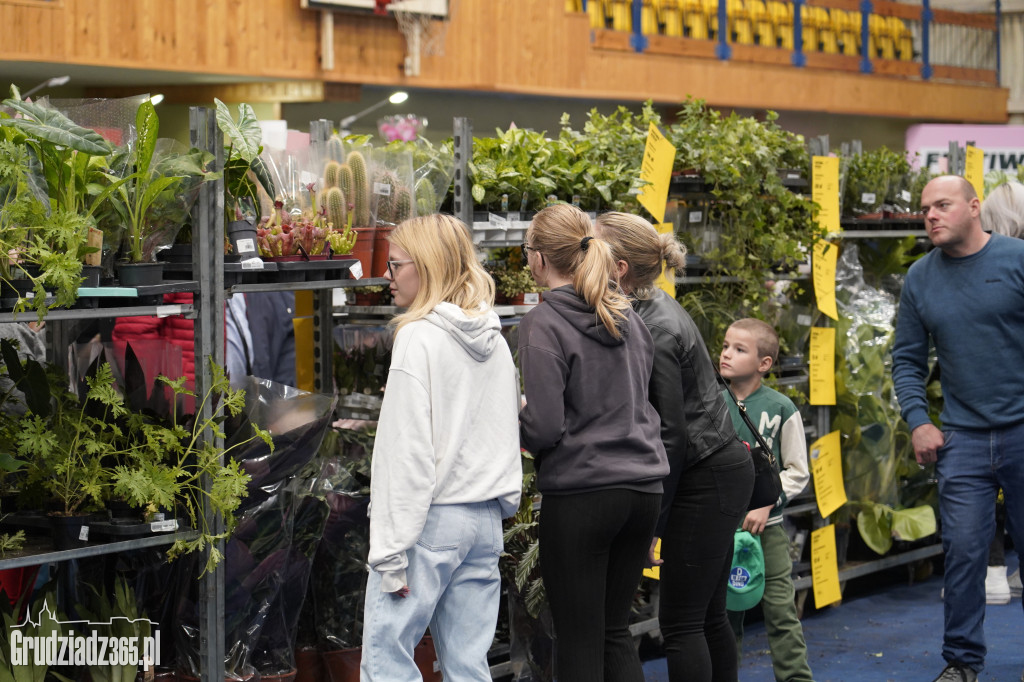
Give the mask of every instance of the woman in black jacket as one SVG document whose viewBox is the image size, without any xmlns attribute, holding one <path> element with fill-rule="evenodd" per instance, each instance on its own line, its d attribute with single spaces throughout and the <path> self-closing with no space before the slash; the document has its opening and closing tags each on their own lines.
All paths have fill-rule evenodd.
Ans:
<svg viewBox="0 0 1024 682">
<path fill-rule="evenodd" d="M 655 349 L 649 396 L 661 419 L 661 435 L 669 458 L 670 472 L 665 481 L 662 511 L 656 535 L 661 538 L 660 629 L 664 637 L 670 680 L 735 682 L 738 674 L 735 638 L 726 615 L 727 581 L 731 565 L 734 533 L 747 509 L 754 481 L 753 465 L 747 447 L 739 440 L 732 425 L 709 353 L 691 317 L 673 298 L 653 284 L 664 265 L 681 271 L 685 266 L 685 250 L 672 234 L 660 235 L 649 222 L 637 216 L 612 212 L 597 217 L 596 231 L 611 247 L 621 285 L 653 337 Z"/>
</svg>

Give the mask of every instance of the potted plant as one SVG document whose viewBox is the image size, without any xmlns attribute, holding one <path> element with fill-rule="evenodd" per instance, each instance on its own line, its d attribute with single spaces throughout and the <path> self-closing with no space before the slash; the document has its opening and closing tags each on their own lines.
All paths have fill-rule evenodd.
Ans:
<svg viewBox="0 0 1024 682">
<path fill-rule="evenodd" d="M 385 287 L 377 285 L 354 287 L 349 290 L 353 295 L 353 304 L 356 306 L 377 306 L 384 305 L 386 298 L 386 291 Z"/>
<path fill-rule="evenodd" d="M 196 197 L 199 183 L 216 178 L 218 174 L 207 171 L 206 166 L 212 159 L 210 154 L 194 149 L 184 153 L 166 152 L 158 153 L 159 120 L 152 102 L 147 100 L 139 106 L 136 115 L 136 139 L 134 147 L 121 153 L 127 155 L 127 163 L 117 163 L 132 171 L 121 178 L 111 172 L 107 174 L 108 185 L 99 198 L 108 202 L 125 227 L 124 257 L 129 268 L 120 267 L 122 285 L 129 286 L 160 283 L 163 264 L 154 261 L 157 248 L 171 244 L 189 212 Z"/>
<path fill-rule="evenodd" d="M 509 303 L 513 305 L 535 304 L 540 302 L 539 294 L 543 291 L 543 287 L 537 285 L 530 270 L 527 266 L 510 266 L 493 272 L 496 282 L 496 290 L 506 297 Z"/>
<path fill-rule="evenodd" d="M 205 395 L 197 398 L 197 414 L 202 414 L 203 405 L 217 400 L 219 407 L 211 416 L 202 419 L 177 415 L 177 396 L 195 394 L 185 388 L 185 379 L 158 378 L 159 383 L 173 390 L 170 417 L 162 418 L 150 411 L 130 411 L 107 363 L 98 364 L 86 380 L 88 390 L 82 400 L 67 390 L 67 375 L 59 368 L 17 358 L 9 344 L 2 344 L 2 356 L 10 377 L 24 393 L 27 409 L 14 440 L 15 451 L 26 461 L 26 486 L 47 491 L 59 505 L 52 518 L 67 518 L 101 505 L 111 496 L 121 497 L 137 508 L 175 510 L 196 533 L 194 539 L 176 541 L 167 553 L 169 557 L 200 550 L 229 535 L 235 524 L 234 510 L 238 508 L 249 478 L 228 455 L 259 437 L 273 446 L 269 434 L 253 425 L 252 435 L 228 448 L 216 445 L 214 438 L 223 436 L 221 424 L 226 414 L 237 416 L 244 405 L 244 392 L 232 390 L 223 369 L 210 360 L 212 382 Z M 215 532 L 204 510 L 204 502 L 224 519 L 224 532 Z M 222 557 L 214 548 L 209 554 L 205 570 L 212 570 Z M 209 479 L 210 486 L 203 488 L 203 479 Z"/>
<path fill-rule="evenodd" d="M 262 151 L 262 130 L 251 106 L 243 103 L 238 105 L 238 121 L 233 119 L 227 105 L 215 98 L 217 124 L 229 142 L 225 154 L 224 176 L 226 236 L 231 240 L 234 255 L 245 257 L 256 256 L 256 228 L 261 218 L 261 203 L 258 191 L 261 186 L 269 198 L 276 195 L 274 183 L 260 155 Z M 248 239 L 252 242 L 239 241 Z"/>
</svg>

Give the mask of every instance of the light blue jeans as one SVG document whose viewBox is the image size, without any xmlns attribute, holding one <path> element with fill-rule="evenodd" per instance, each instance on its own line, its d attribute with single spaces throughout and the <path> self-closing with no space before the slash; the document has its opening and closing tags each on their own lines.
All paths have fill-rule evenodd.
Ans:
<svg viewBox="0 0 1024 682">
<path fill-rule="evenodd" d="M 429 508 L 425 526 L 416 545 L 408 551 L 407 581 L 410 591 L 406 598 L 381 591 L 381 575 L 371 570 L 366 591 L 361 672 L 361 682 L 419 682 L 423 679 L 414 662 L 413 651 L 429 625 L 443 676 L 445 680 L 491 682 L 487 657 L 494 635 L 499 607 L 500 587 L 498 560 L 503 548 L 500 503 L 493 501 L 455 505 L 435 505 Z"/>
<path fill-rule="evenodd" d="M 988 550 L 994 532 L 996 496 L 1001 486 L 1004 492 L 1007 526 L 1016 548 L 1024 548 L 1024 424 L 990 431 L 944 429 L 945 444 L 938 452 L 937 466 L 943 548 L 945 553 L 943 657 L 950 662 L 959 662 L 979 672 L 983 669 L 986 650 L 983 627 L 986 606 L 985 583 L 988 561 Z"/>
</svg>

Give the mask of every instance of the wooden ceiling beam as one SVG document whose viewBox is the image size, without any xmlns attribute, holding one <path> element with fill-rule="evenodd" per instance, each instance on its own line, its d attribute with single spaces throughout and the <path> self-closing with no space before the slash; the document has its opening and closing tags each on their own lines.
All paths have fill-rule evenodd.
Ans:
<svg viewBox="0 0 1024 682">
<path fill-rule="evenodd" d="M 147 93 L 164 95 L 166 103 L 196 105 L 211 104 L 216 98 L 227 103 L 291 103 L 314 102 L 353 102 L 361 100 L 361 88 L 359 84 L 316 81 L 276 81 L 270 82 L 182 85 L 161 85 L 117 86 L 88 88 L 85 92 L 86 97 L 118 98 Z"/>
</svg>

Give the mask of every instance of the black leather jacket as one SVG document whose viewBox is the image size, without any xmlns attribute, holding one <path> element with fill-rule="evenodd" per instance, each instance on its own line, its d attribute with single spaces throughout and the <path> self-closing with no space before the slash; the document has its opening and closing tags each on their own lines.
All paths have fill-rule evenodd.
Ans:
<svg viewBox="0 0 1024 682">
<path fill-rule="evenodd" d="M 664 504 L 671 504 L 680 474 L 737 438 L 708 350 L 693 320 L 677 301 L 659 288 L 650 299 L 634 301 L 634 308 L 650 331 L 655 347 L 653 367 L 649 387 L 650 400 L 661 417 L 661 434 L 669 460 L 670 472 L 664 483 Z M 658 528 L 663 528 L 665 514 Z"/>
</svg>

